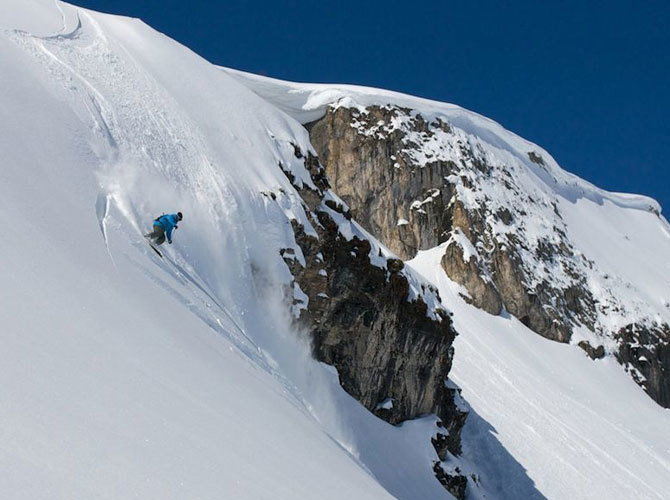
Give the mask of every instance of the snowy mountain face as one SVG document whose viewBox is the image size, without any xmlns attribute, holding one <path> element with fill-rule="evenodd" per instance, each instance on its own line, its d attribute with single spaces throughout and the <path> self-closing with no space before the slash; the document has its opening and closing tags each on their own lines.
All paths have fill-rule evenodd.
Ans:
<svg viewBox="0 0 670 500">
<path fill-rule="evenodd" d="M 541 494 L 501 457 L 491 468 L 487 422 L 494 426 L 500 442 L 518 459 L 541 492 L 551 498 L 663 498 L 667 483 L 667 455 L 661 443 L 667 443 L 668 413 L 631 386 L 633 380 L 661 406 L 668 407 L 670 262 L 670 231 L 657 203 L 646 197 L 606 192 L 562 170 L 545 150 L 512 134 L 489 120 L 455 106 L 375 89 L 347 86 L 288 83 L 225 69 L 258 94 L 304 123 L 335 190 L 363 226 L 437 286 L 443 301 L 452 312 L 458 333 L 452 376 L 474 409 L 464 429 L 463 459 L 475 464 L 494 498 L 533 498 Z M 638 444 L 633 446 L 654 467 L 645 470 L 630 455 L 620 439 L 627 434 Z M 569 351 L 529 338 L 533 331 L 548 339 L 577 346 Z"/>
<path fill-rule="evenodd" d="M 386 498 L 450 498 L 432 469 L 449 446 L 456 451 L 465 410 L 455 387 L 445 383 L 453 355 L 454 327 L 434 288 L 352 220 L 328 184 L 304 126 L 198 56 L 136 20 L 100 14 L 49 0 L 4 2 L 0 19 L 0 205 L 5 233 L 0 250 L 0 319 L 3 347 L 0 354 L 3 382 L 0 493 L 11 498 Z M 158 214 L 180 210 L 185 214 L 171 245 L 162 246 L 163 259 L 153 252 L 143 237 Z M 465 487 L 462 475 L 445 473 L 441 478 L 455 490 Z M 313 351 L 343 373 L 312 359 Z"/>
<path fill-rule="evenodd" d="M 446 243 L 442 266 L 449 277 L 464 287 L 471 302 L 495 316 L 504 308 L 533 330 L 550 339 L 568 343 L 573 337 L 593 357 L 614 354 L 643 388 L 664 407 L 670 406 L 670 337 L 668 297 L 667 261 L 641 261 L 641 257 L 652 248 L 667 247 L 667 224 L 660 216 L 660 209 L 654 200 L 607 197 L 568 177 L 537 150 L 511 151 L 450 125 L 446 118 L 425 119 L 420 113 L 406 108 L 373 106 L 362 110 L 339 107 L 311 126 L 312 140 L 329 169 L 335 188 L 351 206 L 355 216 L 373 228 L 382 228 L 383 241 L 406 258 L 414 257 L 416 252 Z M 631 237 L 610 219 L 594 217 L 584 221 L 572 210 L 579 199 L 589 199 L 614 213 L 627 210 L 634 226 L 640 218 L 653 239 Z M 591 241 L 584 241 L 579 237 L 600 228 L 611 238 L 619 237 L 625 250 L 614 267 L 598 258 Z M 624 267 L 643 267 L 641 273 L 620 270 Z M 349 133 L 336 141 L 338 129 Z M 373 180 L 351 183 L 353 177 Z"/>
<path fill-rule="evenodd" d="M 443 245 L 442 267 L 450 278 L 463 287 L 462 294 L 474 305 L 496 316 L 506 310 L 535 332 L 550 339 L 578 344 L 594 359 L 613 354 L 637 382 L 662 406 L 670 407 L 670 264 L 665 256 L 670 249 L 669 227 L 655 201 L 644 197 L 604 192 L 560 169 L 548 153 L 473 114 L 442 104 L 372 91 L 296 85 L 285 92 L 303 95 L 303 102 L 295 101 L 293 113 L 298 118 L 313 106 L 324 110 L 324 116 L 307 124 L 310 135 L 336 191 L 351 209 L 354 217 L 402 258 L 411 259 L 420 251 Z M 272 91 L 256 83 L 260 96 Z"/>
<path fill-rule="evenodd" d="M 622 372 L 618 358 L 657 402 L 667 401 L 668 262 L 670 236 L 659 207 L 646 198 L 606 193 L 562 171 L 545 151 L 462 108 L 372 89 L 291 84 L 220 69 L 137 20 L 105 15 L 50 0 L 6 0 L 0 10 L 0 199 L 4 236 L 0 243 L 0 359 L 2 436 L 0 494 L 13 498 L 425 499 L 430 498 L 661 498 L 670 487 L 670 417 Z M 181 210 L 185 218 L 159 258 L 143 238 L 157 215 Z M 552 339 L 582 345 L 597 361 L 593 362 L 572 346 L 545 340 L 530 330 Z"/>
</svg>

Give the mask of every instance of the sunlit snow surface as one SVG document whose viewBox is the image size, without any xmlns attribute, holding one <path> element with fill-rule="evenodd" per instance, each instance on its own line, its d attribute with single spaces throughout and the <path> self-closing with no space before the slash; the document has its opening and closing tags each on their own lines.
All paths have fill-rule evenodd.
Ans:
<svg viewBox="0 0 670 500">
<path fill-rule="evenodd" d="M 465 303 L 459 296 L 460 287 L 449 280 L 440 269 L 441 248 L 419 253 L 409 264 L 439 286 L 441 296 L 454 312 L 454 324 L 460 334 L 455 343 L 456 355 L 451 377 L 463 390 L 463 395 L 476 413 L 492 427 L 476 418 L 466 425 L 464 433 L 465 453 L 483 468 L 482 475 L 492 489 L 500 488 L 503 498 L 527 498 L 527 488 L 516 492 L 514 483 L 485 468 L 493 462 L 482 445 L 490 441 L 490 431 L 523 466 L 540 491 L 550 499 L 628 499 L 632 498 L 665 499 L 670 486 L 670 412 L 653 403 L 612 358 L 594 362 L 572 346 L 546 340 L 529 330 L 513 317 L 494 317 Z"/>
<path fill-rule="evenodd" d="M 311 182 L 291 143 L 311 151 L 306 130 L 295 121 L 195 54 L 136 20 L 99 14 L 48 0 L 5 0 L 0 8 L 0 213 L 4 233 L 0 243 L 0 498 L 26 498 L 379 499 L 448 498 L 431 471 L 434 417 L 428 416 L 397 428 L 378 420 L 342 391 L 332 370 L 311 360 L 308 348 L 290 328 L 279 295 L 290 277 L 278 249 L 295 244 L 289 219 L 308 224 L 299 196 L 277 164 L 292 171 L 298 182 Z M 179 210 L 186 214 L 161 260 L 141 237 L 157 214 Z"/>
</svg>

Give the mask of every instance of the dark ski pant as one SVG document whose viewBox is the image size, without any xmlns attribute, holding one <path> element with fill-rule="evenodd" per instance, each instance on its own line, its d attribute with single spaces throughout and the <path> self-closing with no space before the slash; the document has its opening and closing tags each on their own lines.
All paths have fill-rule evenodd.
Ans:
<svg viewBox="0 0 670 500">
<path fill-rule="evenodd" d="M 163 244 L 165 241 L 165 233 L 163 227 L 158 225 L 153 225 L 153 231 L 145 236 L 150 239 L 154 244 L 159 245 Z"/>
</svg>

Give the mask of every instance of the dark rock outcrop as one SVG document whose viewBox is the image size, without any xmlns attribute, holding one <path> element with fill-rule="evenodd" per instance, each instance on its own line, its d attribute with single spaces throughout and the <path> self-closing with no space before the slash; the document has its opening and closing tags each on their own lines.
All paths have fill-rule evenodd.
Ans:
<svg viewBox="0 0 670 500">
<path fill-rule="evenodd" d="M 451 279 L 465 287 L 471 295 L 464 298 L 469 302 L 491 314 L 496 315 L 500 314 L 502 310 L 502 301 L 499 293 L 494 283 L 488 277 L 478 256 L 474 254 L 466 255 L 463 246 L 457 238 L 449 242 L 441 261 L 442 267 Z M 458 227 L 455 231 L 455 235 L 463 235 Z"/>
<path fill-rule="evenodd" d="M 436 291 L 426 284 L 420 285 L 423 293 L 410 298 L 410 282 L 402 261 L 395 258 L 384 258 L 368 239 L 359 236 L 345 237 L 339 224 L 349 224 L 349 209 L 328 193 L 329 183 L 316 157 L 296 149 L 296 156 L 305 159 L 305 165 L 318 189 L 314 190 L 306 186 L 296 186 L 305 202 L 304 209 L 313 222 L 310 230 L 294 221 L 293 227 L 297 249 L 282 249 L 282 255 L 295 280 L 292 286 L 307 295 L 306 304 L 302 304 L 297 320 L 310 334 L 315 358 L 336 367 L 342 387 L 378 417 L 394 424 L 425 414 L 434 413 L 441 419 L 436 434 L 445 446 L 440 452 L 440 460 L 447 459 L 447 453 L 460 454 L 460 432 L 468 413 L 459 402 L 458 390 L 452 385 L 445 383 L 451 367 L 453 352 L 452 343 L 456 335 L 449 314 L 433 304 L 440 301 Z M 296 257 L 299 248 L 302 259 Z M 449 481 L 461 481 L 456 476 Z M 290 171 L 285 173 L 293 181 Z"/>
<path fill-rule="evenodd" d="M 603 345 L 598 345 L 597 347 L 593 347 L 588 341 L 580 341 L 578 344 L 579 347 L 583 349 L 588 356 L 592 359 L 602 359 L 605 355 L 605 350 Z"/>
<path fill-rule="evenodd" d="M 369 106 L 365 112 L 341 107 L 330 109 L 322 119 L 308 125 L 312 141 L 321 158 L 336 191 L 349 206 L 355 218 L 368 230 L 403 258 L 412 258 L 418 250 L 432 248 L 460 233 L 477 252 L 475 257 L 464 259 L 462 244 L 448 244 L 442 264 L 449 277 L 465 287 L 473 304 L 493 314 L 499 314 L 503 307 L 536 332 L 553 340 L 569 342 L 573 323 L 593 324 L 593 297 L 584 285 L 586 278 L 576 270 L 576 255 L 565 235 L 564 226 L 553 205 L 549 211 L 556 226 L 551 234 L 561 236 L 560 242 L 548 238 L 536 242 L 532 248 L 524 236 L 526 215 L 521 204 L 499 204 L 481 194 L 482 187 L 487 184 L 503 190 L 508 199 L 518 199 L 532 205 L 533 200 L 519 188 L 508 170 L 489 164 L 487 156 L 477 144 L 442 120 L 430 122 L 411 110 L 392 106 Z M 568 277 L 568 286 L 557 286 L 547 280 L 537 281 L 534 276 L 539 264 L 546 268 L 548 275 L 557 267 Z M 542 166 L 544 162 L 537 152 L 529 152 L 530 161 Z M 480 205 L 466 204 L 464 200 L 474 194 L 482 200 Z M 503 236 L 496 224 L 511 227 Z"/>
<path fill-rule="evenodd" d="M 670 366 L 670 326 L 654 324 L 654 325 L 631 324 L 617 332 L 616 338 L 620 341 L 618 351 L 615 355 L 631 374 L 634 380 L 646 390 L 658 403 L 666 408 L 670 408 L 670 377 L 667 372 Z"/>
<path fill-rule="evenodd" d="M 354 237 L 349 241 L 341 235 L 335 222 L 324 210 L 316 213 L 321 226 L 318 239 L 308 236 L 301 227 L 295 226 L 296 240 L 307 262 L 304 269 L 294 258 L 287 262 L 297 283 L 309 298 L 308 307 L 303 312 L 299 321 L 311 331 L 315 358 L 337 367 L 342 387 L 370 410 L 391 423 L 397 423 L 427 413 L 442 414 L 443 386 L 451 366 L 451 345 L 455 335 L 449 316 L 438 309 L 441 321 L 431 320 L 422 297 L 410 302 L 408 279 L 397 271 L 380 268 L 370 263 L 371 242 Z M 386 400 L 392 403 L 388 408 L 381 407 Z M 314 270 L 324 270 L 326 275 L 320 274 Z"/>
<path fill-rule="evenodd" d="M 618 345 L 617 358 L 631 370 L 635 380 L 661 405 L 668 407 L 667 387 L 670 383 L 670 366 L 663 334 L 670 326 L 644 327 L 653 350 L 643 356 L 646 360 L 638 361 L 634 352 L 638 347 L 633 333 L 608 331 L 611 321 L 599 321 L 612 313 L 624 318 L 641 317 L 608 286 L 612 279 L 595 268 L 595 263 L 573 246 L 559 208 L 558 198 L 548 190 L 538 189 L 535 176 L 552 182 L 552 171 L 540 152 L 532 149 L 519 156 L 503 147 L 499 149 L 439 118 L 428 119 L 411 109 L 388 105 L 359 108 L 334 107 L 327 110 L 324 117 L 307 125 L 313 145 L 321 158 L 335 190 L 349 207 L 353 217 L 403 259 L 413 258 L 419 250 L 429 249 L 446 242 L 442 266 L 449 277 L 468 291 L 467 301 L 496 316 L 504 309 L 540 335 L 559 342 L 570 342 L 574 326 L 584 326 L 598 336 L 616 338 Z M 582 346 L 592 359 L 608 355 L 602 345 L 592 348 Z M 616 286 L 630 287 L 620 277 Z M 641 323 L 648 324 L 651 316 L 647 315 Z"/>
<path fill-rule="evenodd" d="M 438 480 L 445 488 L 448 491 L 459 500 L 463 500 L 465 497 L 467 489 L 467 480 L 465 476 L 461 474 L 461 472 L 457 467 L 454 471 L 447 473 L 439 462 L 435 462 L 433 466 L 433 470 Z"/>
</svg>

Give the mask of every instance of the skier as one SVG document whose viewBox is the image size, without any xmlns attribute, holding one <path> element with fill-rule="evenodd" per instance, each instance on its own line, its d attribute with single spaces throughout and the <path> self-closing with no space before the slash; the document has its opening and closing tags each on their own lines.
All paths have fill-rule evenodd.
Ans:
<svg viewBox="0 0 670 500">
<path fill-rule="evenodd" d="M 183 213 L 179 212 L 176 214 L 165 214 L 155 219 L 153 225 L 153 232 L 147 234 L 144 236 L 157 245 L 161 245 L 167 237 L 168 243 L 172 245 L 172 231 L 178 228 L 177 223 L 183 219 Z"/>
</svg>

